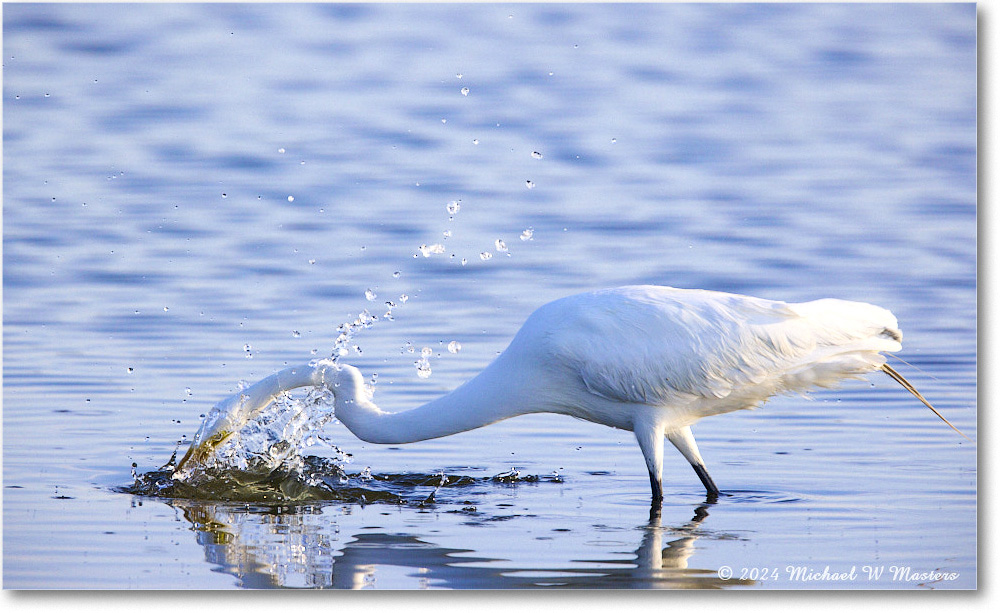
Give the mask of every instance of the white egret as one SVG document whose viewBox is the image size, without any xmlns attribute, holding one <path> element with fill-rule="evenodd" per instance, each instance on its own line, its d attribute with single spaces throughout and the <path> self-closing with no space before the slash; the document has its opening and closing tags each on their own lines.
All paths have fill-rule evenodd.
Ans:
<svg viewBox="0 0 1000 613">
<path fill-rule="evenodd" d="M 760 406 L 773 395 L 827 387 L 881 368 L 953 428 L 904 378 L 886 364 L 882 352 L 900 351 L 902 337 L 895 317 L 887 310 L 870 304 L 829 299 L 794 304 L 720 292 L 650 286 L 630 286 L 570 296 L 539 307 L 527 320 L 505 351 L 477 376 L 442 397 L 408 411 L 389 414 L 375 405 L 357 368 L 328 359 L 279 371 L 217 405 L 199 430 L 177 471 L 191 461 L 199 462 L 277 395 L 298 387 L 323 385 L 333 392 L 335 416 L 357 437 L 370 443 L 397 444 L 437 438 L 482 427 L 518 415 L 544 412 L 561 414 L 633 432 L 645 458 L 655 507 L 662 501 L 662 459 L 665 438 L 674 445 L 693 467 L 711 498 L 720 493 L 707 470 L 690 427 L 704 417 Z"/>
</svg>

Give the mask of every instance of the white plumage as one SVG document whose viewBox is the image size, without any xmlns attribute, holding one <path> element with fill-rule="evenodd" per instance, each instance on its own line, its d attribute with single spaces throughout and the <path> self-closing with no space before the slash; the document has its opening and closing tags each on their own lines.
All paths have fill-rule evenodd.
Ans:
<svg viewBox="0 0 1000 613">
<path fill-rule="evenodd" d="M 703 417 L 759 406 L 773 395 L 836 385 L 838 381 L 882 368 L 931 408 L 919 393 L 886 364 L 882 352 L 900 351 L 902 338 L 894 315 L 874 305 L 830 299 L 794 304 L 719 292 L 651 286 L 629 286 L 566 297 L 542 306 L 530 316 L 505 351 L 481 373 L 447 395 L 408 411 L 387 414 L 372 403 L 359 370 L 327 360 L 281 371 L 220 404 L 198 432 L 178 471 L 190 457 L 202 457 L 281 391 L 308 385 L 325 385 L 334 392 L 336 417 L 359 438 L 372 443 L 397 444 L 440 437 L 480 427 L 522 414 L 544 412 L 564 414 L 635 433 L 648 468 L 655 506 L 662 500 L 662 456 L 665 437 L 687 458 L 712 497 L 718 495 L 689 427 Z"/>
</svg>

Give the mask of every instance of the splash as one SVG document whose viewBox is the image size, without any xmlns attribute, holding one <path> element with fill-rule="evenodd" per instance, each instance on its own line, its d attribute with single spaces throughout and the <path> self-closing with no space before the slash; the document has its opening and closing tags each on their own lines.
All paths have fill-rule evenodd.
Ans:
<svg viewBox="0 0 1000 613">
<path fill-rule="evenodd" d="M 258 410 L 251 409 L 252 402 L 243 391 L 213 407 L 192 442 L 198 456 L 191 461 L 183 461 L 176 471 L 172 460 L 161 469 L 172 469 L 171 479 L 196 487 L 217 481 L 247 485 L 290 476 L 308 485 L 315 485 L 304 461 L 306 450 L 320 444 L 325 445 L 341 469 L 351 457 L 324 437 L 322 430 L 334 417 L 333 396 L 325 386 L 316 386 L 297 396 L 284 391 Z M 203 433 L 214 431 L 222 419 L 231 424 L 217 442 L 203 441 Z"/>
</svg>

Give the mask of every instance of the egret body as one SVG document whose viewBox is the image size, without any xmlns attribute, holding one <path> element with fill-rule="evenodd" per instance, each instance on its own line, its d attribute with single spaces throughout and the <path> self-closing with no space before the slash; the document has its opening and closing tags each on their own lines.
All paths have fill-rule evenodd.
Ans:
<svg viewBox="0 0 1000 613">
<path fill-rule="evenodd" d="M 334 395 L 335 416 L 357 437 L 370 443 L 399 444 L 437 438 L 482 427 L 515 416 L 532 413 L 562 414 L 634 433 L 648 468 L 654 506 L 661 502 L 664 439 L 671 442 L 693 467 L 711 498 L 720 493 L 707 470 L 690 427 L 704 417 L 760 406 L 774 394 L 802 392 L 883 369 L 934 410 L 899 374 L 885 364 L 884 352 L 900 351 L 902 337 L 895 317 L 887 310 L 869 304 L 830 299 L 794 304 L 720 292 L 651 286 L 630 286 L 570 296 L 539 307 L 527 320 L 503 353 L 477 376 L 442 397 L 405 412 L 385 412 L 374 404 L 358 368 L 326 360 L 284 369 L 219 404 L 200 429 L 179 468 L 204 456 L 279 393 L 302 386 L 326 386 Z"/>
</svg>

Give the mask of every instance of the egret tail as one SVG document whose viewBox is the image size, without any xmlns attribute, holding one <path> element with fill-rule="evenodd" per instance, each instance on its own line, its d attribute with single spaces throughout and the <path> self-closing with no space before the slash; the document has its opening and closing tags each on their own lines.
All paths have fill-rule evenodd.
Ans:
<svg viewBox="0 0 1000 613">
<path fill-rule="evenodd" d="M 912 394 L 926 406 L 946 424 L 962 436 L 968 440 L 972 440 L 946 419 L 942 414 L 938 412 L 920 392 L 900 374 L 887 364 L 882 364 L 881 369 L 904 388 Z"/>
</svg>

